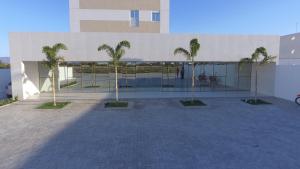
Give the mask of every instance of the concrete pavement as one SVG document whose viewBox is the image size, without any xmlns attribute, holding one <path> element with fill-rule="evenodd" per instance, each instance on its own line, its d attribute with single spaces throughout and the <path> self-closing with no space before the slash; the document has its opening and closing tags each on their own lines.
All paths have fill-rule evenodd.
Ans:
<svg viewBox="0 0 300 169">
<path fill-rule="evenodd" d="M 203 98 L 202 100 L 209 106 L 195 109 L 182 108 L 178 103 L 178 99 L 143 99 L 131 100 L 134 104 L 133 109 L 123 110 L 112 110 L 103 108 L 104 101 L 98 100 L 76 100 L 63 110 L 38 110 L 34 108 L 41 102 L 37 101 L 20 102 L 0 109 L 0 168 L 7 169 L 115 169 L 241 169 L 293 169 L 300 168 L 300 107 L 291 102 L 272 98 L 267 98 L 274 105 L 252 106 L 241 102 L 239 98 Z"/>
</svg>

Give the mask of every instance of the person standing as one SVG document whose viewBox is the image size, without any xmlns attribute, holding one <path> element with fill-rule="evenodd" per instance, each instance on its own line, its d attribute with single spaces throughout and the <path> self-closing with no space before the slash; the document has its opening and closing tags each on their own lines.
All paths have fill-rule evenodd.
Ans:
<svg viewBox="0 0 300 169">
<path fill-rule="evenodd" d="M 181 69 L 181 79 L 184 79 L 185 70 L 184 69 L 184 64 Z"/>
<path fill-rule="evenodd" d="M 179 78 L 179 74 L 180 70 L 178 66 L 177 65 L 176 72 L 176 78 L 178 79 Z"/>
</svg>

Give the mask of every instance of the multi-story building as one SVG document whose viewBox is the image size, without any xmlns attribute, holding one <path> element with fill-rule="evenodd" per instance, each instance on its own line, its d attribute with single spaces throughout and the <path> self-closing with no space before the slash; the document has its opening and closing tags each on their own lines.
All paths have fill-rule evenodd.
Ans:
<svg viewBox="0 0 300 169">
<path fill-rule="evenodd" d="M 114 91 L 115 87 L 113 69 L 109 62 L 111 58 L 104 52 L 98 52 L 97 48 L 104 43 L 114 46 L 121 40 L 128 40 L 131 44 L 131 48 L 122 59 L 123 64 L 119 69 L 119 87 L 121 92 L 136 92 L 140 91 L 163 92 L 191 92 L 191 70 L 192 66 L 188 60 L 183 56 L 178 55 L 174 56 L 174 50 L 178 47 L 188 48 L 190 39 L 198 38 L 201 44 L 201 48 L 196 60 L 196 92 L 213 92 L 226 91 L 227 95 L 232 91 L 237 92 L 241 91 L 250 93 L 254 88 L 254 77 L 251 64 L 240 70 L 239 61 L 243 58 L 251 56 L 255 49 L 262 46 L 266 48 L 271 55 L 279 56 L 280 50 L 280 36 L 276 35 L 215 35 L 193 34 L 169 34 L 169 0 L 70 0 L 70 22 L 71 32 L 67 33 L 10 33 L 10 40 L 11 67 L 13 95 L 23 99 L 51 90 L 49 75 L 49 71 L 41 62 L 46 58 L 42 51 L 42 46 L 64 43 L 69 49 L 59 54 L 65 57 L 66 62 L 59 67 L 57 85 L 60 93 L 109 93 Z M 258 89 L 261 94 L 275 96 L 276 64 L 271 64 L 260 69 Z"/>
<path fill-rule="evenodd" d="M 169 0 L 101 0 L 70 0 L 70 22 L 71 32 L 120 32 L 150 33 L 169 33 Z"/>
</svg>

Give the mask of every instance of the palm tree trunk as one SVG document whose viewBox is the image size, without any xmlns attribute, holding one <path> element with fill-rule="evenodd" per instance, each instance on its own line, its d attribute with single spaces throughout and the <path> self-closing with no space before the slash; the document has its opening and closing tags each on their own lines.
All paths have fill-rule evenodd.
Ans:
<svg viewBox="0 0 300 169">
<path fill-rule="evenodd" d="M 53 100 L 53 106 L 56 106 L 56 96 L 55 81 L 55 73 L 53 68 L 52 71 L 52 86 Z"/>
<path fill-rule="evenodd" d="M 95 88 L 97 84 L 96 79 L 96 71 L 95 64 L 93 65 L 94 79 L 94 86 Z"/>
<path fill-rule="evenodd" d="M 115 68 L 115 82 L 116 96 L 116 101 L 119 101 L 119 94 L 118 81 L 118 69 L 116 65 Z"/>
<path fill-rule="evenodd" d="M 255 102 L 257 102 L 258 88 L 258 72 L 256 67 L 255 83 Z"/>
<path fill-rule="evenodd" d="M 128 72 L 127 68 L 128 70 L 127 64 L 125 68 L 126 68 L 126 90 L 128 87 Z"/>
<path fill-rule="evenodd" d="M 193 92 L 192 97 L 192 101 L 194 101 L 195 89 L 195 66 L 193 62 L 192 65 L 192 94 Z"/>
</svg>

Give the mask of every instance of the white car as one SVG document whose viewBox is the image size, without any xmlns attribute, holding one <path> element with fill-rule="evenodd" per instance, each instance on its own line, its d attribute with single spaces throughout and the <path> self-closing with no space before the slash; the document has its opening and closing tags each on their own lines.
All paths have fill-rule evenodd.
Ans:
<svg viewBox="0 0 300 169">
<path fill-rule="evenodd" d="M 6 91 L 6 95 L 8 98 L 12 98 L 12 87 L 11 82 L 5 87 Z"/>
</svg>

